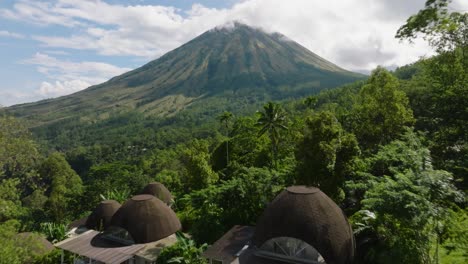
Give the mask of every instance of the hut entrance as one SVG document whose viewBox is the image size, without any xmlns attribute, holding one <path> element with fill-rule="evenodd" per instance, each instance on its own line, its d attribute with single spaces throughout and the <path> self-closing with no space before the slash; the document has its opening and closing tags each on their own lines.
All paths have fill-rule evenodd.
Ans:
<svg viewBox="0 0 468 264">
<path fill-rule="evenodd" d="M 256 256 L 269 259 L 282 261 L 288 263 L 320 264 L 325 264 L 324 258 L 322 256 L 315 248 L 306 242 L 302 241 L 302 240 L 290 237 L 277 237 L 269 240 L 264 243 L 255 254 Z"/>
</svg>

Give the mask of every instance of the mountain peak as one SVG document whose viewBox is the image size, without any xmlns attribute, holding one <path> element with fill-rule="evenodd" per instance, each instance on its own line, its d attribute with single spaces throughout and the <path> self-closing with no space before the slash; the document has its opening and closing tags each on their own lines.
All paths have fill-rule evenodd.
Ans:
<svg viewBox="0 0 468 264">
<path fill-rule="evenodd" d="M 252 33 L 257 32 L 255 33 L 266 34 L 277 37 L 284 40 L 287 40 L 292 41 L 284 35 L 278 32 L 274 31 L 271 32 L 261 27 L 249 25 L 238 20 L 233 20 L 217 26 L 206 32 L 217 32 L 230 33 L 234 32 L 247 31 Z"/>
<path fill-rule="evenodd" d="M 241 28 L 252 30 L 256 30 L 261 29 L 256 27 L 255 27 L 247 25 L 248 24 L 242 22 L 238 20 L 233 20 L 224 23 L 213 28 L 212 30 L 217 31 L 215 30 L 223 31 L 221 30 L 231 31 L 237 29 L 243 29 Z"/>
<path fill-rule="evenodd" d="M 334 87 L 357 79 L 362 76 L 347 71 L 313 53 L 297 43 L 278 33 L 268 33 L 261 28 L 249 26 L 238 21 L 233 21 L 217 27 L 204 33 L 178 48 L 139 68 L 116 77 L 102 84 L 97 85 L 71 95 L 46 101 L 9 108 L 19 115 L 27 115 L 32 118 L 43 113 L 51 113 L 43 117 L 45 122 L 49 122 L 51 117 L 57 120 L 66 117 L 76 116 L 79 112 L 88 111 L 92 115 L 106 116 L 115 111 L 137 110 L 151 115 L 160 116 L 172 115 L 187 107 L 208 100 L 245 100 L 252 97 L 259 102 L 309 95 L 322 89 Z"/>
</svg>

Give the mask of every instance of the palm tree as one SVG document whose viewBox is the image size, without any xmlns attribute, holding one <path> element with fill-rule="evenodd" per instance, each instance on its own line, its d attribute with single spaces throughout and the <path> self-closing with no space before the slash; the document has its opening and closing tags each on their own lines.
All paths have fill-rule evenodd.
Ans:
<svg viewBox="0 0 468 264">
<path fill-rule="evenodd" d="M 317 103 L 318 102 L 318 98 L 315 96 L 308 96 L 304 101 L 304 103 L 307 107 L 311 108 L 315 107 L 315 106 Z"/>
<path fill-rule="evenodd" d="M 225 111 L 223 114 L 218 117 L 219 121 L 222 123 L 224 123 L 226 130 L 226 135 L 227 139 L 226 142 L 226 166 L 229 165 L 229 121 L 232 119 L 233 115 L 231 112 Z"/>
<path fill-rule="evenodd" d="M 285 112 L 279 104 L 271 102 L 269 102 L 263 106 L 263 111 L 259 113 L 259 118 L 257 121 L 257 126 L 260 126 L 259 136 L 261 136 L 267 132 L 268 132 L 270 138 L 271 144 L 272 159 L 272 163 L 276 168 L 277 156 L 277 150 L 280 139 L 280 131 L 289 129 L 286 125 L 287 121 Z"/>
</svg>

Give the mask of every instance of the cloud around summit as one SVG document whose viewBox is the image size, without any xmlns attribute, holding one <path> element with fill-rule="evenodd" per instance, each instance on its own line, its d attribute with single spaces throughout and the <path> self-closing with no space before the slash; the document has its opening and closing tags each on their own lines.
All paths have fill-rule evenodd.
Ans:
<svg viewBox="0 0 468 264">
<path fill-rule="evenodd" d="M 48 84 L 80 81 L 91 85 L 111 77 L 110 73 L 117 73 L 131 66 L 110 68 L 111 63 L 105 62 L 105 58 L 125 57 L 134 59 L 142 62 L 154 59 L 192 39 L 207 30 L 236 20 L 252 26 L 259 27 L 268 32 L 279 32 L 328 60 L 347 69 L 357 71 L 368 71 L 378 66 L 403 65 L 433 53 L 424 41 L 417 41 L 413 44 L 403 43 L 394 38 L 395 33 L 408 17 L 424 7 L 425 0 L 329 0 L 325 1 L 315 0 L 241 0 L 223 8 L 213 8 L 194 2 L 188 10 L 156 4 L 146 4 L 147 1 L 136 4 L 118 4 L 100 0 L 68 0 L 46 1 L 21 0 L 9 7 L 0 9 L 0 18 L 35 27 L 49 28 L 63 28 L 60 34 L 33 33 L 29 37 L 39 45 L 40 49 L 52 49 L 56 51 L 71 54 L 77 51 L 91 52 L 104 59 L 103 64 L 94 63 L 93 73 L 84 71 L 68 72 L 69 68 L 55 68 L 54 74 L 37 63 L 33 63 L 38 56 L 49 56 L 45 61 L 50 62 L 51 54 L 44 51 L 34 55 L 29 60 L 46 78 Z M 23 32 L 0 31 L 0 36 L 23 37 Z M 455 0 L 453 4 L 455 8 L 468 8 L 468 1 Z M 55 58 L 57 63 L 70 66 L 64 58 Z M 90 65 L 73 58 L 78 65 Z"/>
</svg>

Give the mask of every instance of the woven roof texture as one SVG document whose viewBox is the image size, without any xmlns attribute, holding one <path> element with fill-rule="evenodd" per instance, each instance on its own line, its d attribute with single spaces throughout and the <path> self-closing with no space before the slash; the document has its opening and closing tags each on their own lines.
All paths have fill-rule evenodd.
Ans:
<svg viewBox="0 0 468 264">
<path fill-rule="evenodd" d="M 161 200 L 167 204 L 170 204 L 172 201 L 172 195 L 168 189 L 161 183 L 157 182 L 152 182 L 145 186 L 142 192 L 142 194 L 149 194 L 154 196 Z"/>
<path fill-rule="evenodd" d="M 85 225 L 88 229 L 103 230 L 109 227 L 110 222 L 112 218 L 115 213 L 120 208 L 120 204 L 114 200 L 105 200 L 100 203 L 87 218 Z"/>
<path fill-rule="evenodd" d="M 309 244 L 319 251 L 324 258 L 327 264 L 341 264 L 352 263 L 355 251 L 353 232 L 345 216 L 342 211 L 330 198 L 317 188 L 302 186 L 292 186 L 280 193 L 268 206 L 258 221 L 253 238 L 253 243 L 259 248 L 264 243 L 270 239 L 277 237 L 291 237 L 299 239 Z"/>
<path fill-rule="evenodd" d="M 177 231 L 181 229 L 181 224 L 174 211 L 162 201 L 151 195 L 144 194 L 142 195 L 137 195 L 126 201 L 113 216 L 111 223 L 111 225 L 120 227 L 128 231 L 135 243 L 147 243 L 159 240 L 173 234 Z"/>
</svg>

